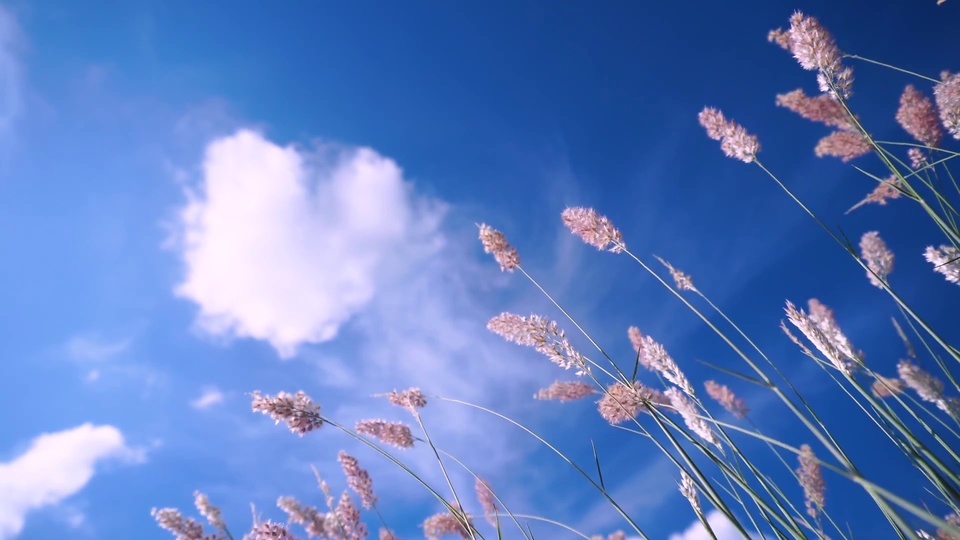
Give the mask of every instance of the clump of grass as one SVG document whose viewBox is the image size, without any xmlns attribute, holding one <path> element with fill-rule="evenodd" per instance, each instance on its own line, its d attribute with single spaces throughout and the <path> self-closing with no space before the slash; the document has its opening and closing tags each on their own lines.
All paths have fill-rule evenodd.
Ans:
<svg viewBox="0 0 960 540">
<path fill-rule="evenodd" d="M 771 179 L 863 269 L 870 284 L 882 290 L 925 351 L 924 368 L 900 323 L 894 322 L 910 356 L 896 364 L 896 376 L 878 374 L 844 333 L 833 310 L 817 299 L 808 299 L 806 311 L 787 299 L 781 329 L 861 412 L 864 429 L 877 429 L 890 444 L 878 450 L 903 459 L 917 471 L 916 481 L 936 497 L 936 509 L 912 500 L 886 478 L 868 478 L 858 466 L 863 457 L 850 455 L 833 434 L 829 417 L 815 408 L 748 334 L 695 284 L 693 278 L 655 255 L 666 271 L 665 276 L 627 246 L 624 236 L 609 218 L 592 208 L 572 207 L 561 212 L 561 222 L 587 245 L 634 261 L 705 324 L 739 362 L 715 367 L 725 376 L 771 393 L 787 410 L 797 432 L 810 442 L 797 447 L 766 434 L 751 418 L 749 405 L 725 384 L 708 379 L 702 388 L 735 422 L 718 418 L 664 345 L 632 326 L 626 331 L 636 355 L 619 361 L 611 357 L 521 264 L 518 251 L 498 229 L 479 224 L 480 243 L 504 271 L 519 272 L 556 305 L 572 328 L 583 334 L 596 350 L 595 358 L 574 347 L 561 323 L 540 315 L 499 314 L 488 321 L 488 328 L 508 341 L 535 349 L 575 378 L 556 381 L 533 397 L 566 403 L 596 397 L 597 415 L 613 427 L 639 436 L 638 443 L 651 445 L 677 467 L 679 490 L 710 537 L 716 537 L 703 509 L 709 507 L 723 515 L 746 539 L 755 534 L 779 538 L 854 537 L 828 509 L 827 482 L 850 482 L 864 490 L 898 538 L 960 538 L 960 432 L 960 386 L 953 374 L 960 352 L 935 330 L 898 293 L 892 278 L 894 255 L 877 231 L 864 232 L 856 249 L 841 231 L 832 229 L 760 160 L 760 139 L 716 108 L 706 107 L 697 116 L 708 137 L 719 142 L 723 154 L 757 168 Z M 948 165 L 959 153 L 942 146 L 946 138 L 960 139 L 960 74 L 942 73 L 939 78 L 927 77 L 842 51 L 829 31 L 815 18 L 797 11 L 789 20 L 789 29 L 772 31 L 768 39 L 791 53 L 803 69 L 814 72 L 818 95 L 798 89 L 777 96 L 776 104 L 833 130 L 813 146 L 814 154 L 847 162 L 874 155 L 877 164 L 855 168 L 874 186 L 850 211 L 867 204 L 913 204 L 918 218 L 931 220 L 943 238 L 926 240 L 925 259 L 933 266 L 929 278 L 941 274 L 948 282 L 960 285 L 960 240 L 955 203 L 960 189 Z M 440 400 L 480 410 L 517 426 L 558 455 L 624 518 L 626 528 L 643 538 L 650 537 L 606 488 L 599 458 L 595 458 L 595 476 L 525 425 L 488 408 L 411 389 L 386 393 L 387 401 L 410 412 L 420 433 L 405 423 L 361 419 L 352 430 L 325 415 L 307 393 L 253 394 L 252 407 L 302 437 L 328 425 L 364 443 L 371 451 L 401 467 L 436 498 L 441 511 L 422 520 L 423 533 L 429 539 L 452 535 L 467 538 L 502 537 L 511 523 L 523 538 L 533 538 L 525 523 L 538 520 L 588 540 L 605 538 L 577 531 L 562 520 L 512 512 L 489 483 L 433 442 L 422 414 L 429 401 Z M 370 533 L 349 491 L 335 498 L 326 482 L 318 478 L 325 508 L 306 505 L 290 497 L 281 497 L 276 505 L 287 514 L 288 525 L 256 518 L 245 540 L 294 539 L 293 524 L 311 538 L 362 539 Z M 869 62 L 915 76 L 916 84 L 906 85 L 894 117 L 914 142 L 878 141 L 851 108 L 854 83 L 853 61 Z M 202 494 L 196 493 L 195 506 L 213 532 L 172 508 L 152 511 L 159 525 L 180 540 L 233 539 L 219 510 Z M 341 451 L 339 458 L 347 485 L 380 523 L 379 539 L 397 539 L 377 505 L 372 479 L 356 458 Z M 446 480 L 448 494 L 432 487 L 384 446 L 402 451 L 417 445 L 429 446 Z M 473 477 L 480 514 L 468 513 L 452 480 L 451 461 Z M 772 472 L 758 468 L 771 454 L 796 484 L 780 485 Z M 609 533 L 607 540 L 625 540 L 626 532 Z M 921 86 L 932 86 L 932 100 Z"/>
</svg>

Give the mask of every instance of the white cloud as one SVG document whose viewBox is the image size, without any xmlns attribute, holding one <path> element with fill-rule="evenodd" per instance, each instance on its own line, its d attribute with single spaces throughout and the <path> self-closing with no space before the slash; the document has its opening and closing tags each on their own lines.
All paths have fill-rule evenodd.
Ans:
<svg viewBox="0 0 960 540">
<path fill-rule="evenodd" d="M 66 352 L 71 359 L 78 361 L 95 362 L 99 362 L 111 359 L 123 353 L 128 350 L 131 344 L 131 339 L 114 340 L 116 341 L 105 340 L 97 336 L 89 335 L 78 335 L 70 338 L 66 345 Z"/>
<path fill-rule="evenodd" d="M 304 350 L 299 359 L 316 366 L 319 389 L 305 381 L 291 381 L 296 386 L 263 390 L 307 390 L 334 419 L 347 422 L 373 417 L 405 418 L 404 413 L 370 394 L 417 385 L 429 392 L 487 405 L 514 417 L 518 410 L 551 406 L 532 401 L 532 392 L 567 374 L 531 350 L 514 346 L 484 328 L 489 317 L 511 307 L 490 286 L 505 277 L 478 244 L 474 215 L 448 214 L 446 204 L 414 191 L 394 162 L 367 148 L 325 147 L 315 151 L 275 145 L 256 131 L 244 129 L 206 145 L 201 180 L 176 218 L 171 244 L 184 262 L 185 276 L 175 292 L 198 305 L 197 327 L 212 338 L 250 337 L 270 343 L 282 357 L 294 356 L 303 345 L 331 341 L 348 321 L 350 325 L 337 342 Z M 509 464 L 519 462 L 538 443 L 491 415 L 433 400 L 428 413 L 431 434 L 452 453 L 495 482 Z M 409 498 L 424 495 L 402 470 L 373 460 L 368 466 L 383 490 Z M 407 463 L 435 486 L 444 481 L 432 453 L 410 452 Z M 504 477 L 499 483 L 509 499 L 521 505 L 526 489 Z M 471 492 L 474 485 L 462 471 L 453 473 L 459 490 Z M 313 454 L 302 459 L 304 473 L 318 458 Z M 270 424 L 270 436 L 286 441 Z"/>
<path fill-rule="evenodd" d="M 437 202 L 413 196 L 397 164 L 367 148 L 324 148 L 311 152 L 276 145 L 252 130 L 242 130 L 208 144 L 203 163 L 203 181 L 196 192 L 188 192 L 189 202 L 180 212 L 175 241 L 187 271 L 175 293 L 198 304 L 197 326 L 212 337 L 248 337 L 268 341 L 282 357 L 293 357 L 303 344 L 326 342 L 336 336 L 342 325 L 367 306 L 390 273 L 414 256 L 439 248 L 439 238 L 435 233 L 444 208 Z"/>
<path fill-rule="evenodd" d="M 109 425 L 97 426 L 88 423 L 68 430 L 43 434 L 35 438 L 25 452 L 7 463 L 0 463 L 0 539 L 14 538 L 22 529 L 27 515 L 31 511 L 54 505 L 81 491 L 92 478 L 98 463 L 109 458 L 119 458 L 129 462 L 140 463 L 145 459 L 142 451 L 127 448 L 120 430 Z"/>
<path fill-rule="evenodd" d="M 683 532 L 670 534 L 669 540 L 713 540 L 714 537 L 718 540 L 735 540 L 742 539 L 743 535 L 734 525 L 730 520 L 717 510 L 711 510 L 706 515 L 707 521 L 715 536 L 710 535 L 701 522 L 697 520 L 690 524 Z M 756 535 L 750 535 L 756 537 Z"/>
<path fill-rule="evenodd" d="M 105 388 L 113 384 L 121 384 L 128 385 L 132 382 L 138 383 L 147 394 L 165 378 L 155 368 L 141 360 L 132 357 L 128 354 L 134 342 L 134 338 L 130 337 L 119 339 L 106 339 L 94 333 L 73 335 L 57 352 L 67 358 L 83 371 L 83 381 L 89 384 L 98 384 Z"/>
<path fill-rule="evenodd" d="M 412 189 L 395 163 L 370 149 L 337 147 L 312 150 L 275 144 L 255 130 L 243 129 L 206 143 L 199 182 L 187 191 L 187 204 L 178 209 L 169 245 L 184 262 L 185 275 L 174 291 L 199 306 L 196 327 L 211 338 L 253 338 L 270 344 L 282 357 L 294 356 L 317 368 L 314 380 L 293 380 L 285 386 L 260 388 L 266 392 L 305 390 L 319 401 L 331 418 L 349 424 L 361 418 L 382 417 L 408 421 L 406 414 L 370 394 L 420 385 L 424 391 L 487 406 L 525 423 L 545 409 L 557 410 L 554 404 L 533 401 L 531 393 L 558 378 L 572 377 L 535 352 L 509 343 L 485 329 L 490 317 L 505 310 L 527 312 L 532 300 L 548 303 L 519 276 L 503 274 L 478 244 L 475 222 L 485 220 L 486 210 L 455 208 Z M 535 489 L 503 472 L 526 459 L 540 444 L 492 415 L 433 399 L 425 412 L 431 435 L 445 449 L 488 478 L 513 506 L 535 507 Z M 341 474 L 335 460 L 317 462 L 317 454 L 283 436 L 272 423 L 242 412 L 243 436 L 276 438 L 277 451 L 289 457 L 287 466 L 310 475 L 309 465 L 318 465 L 323 476 L 335 478 Z M 386 462 L 364 461 L 382 491 L 406 501 L 429 499 L 405 472 Z M 431 452 L 416 450 L 406 454 L 404 462 L 434 486 L 442 486 L 445 481 Z M 462 493 L 473 492 L 473 479 L 451 462 L 452 479 Z M 561 274 L 575 265 L 578 252 L 559 249 Z M 557 248 L 570 245 L 569 233 L 551 226 L 545 234 L 561 233 Z M 246 465 L 259 455 L 230 455 L 236 466 Z M 516 303 L 504 300 L 506 285 L 521 293 Z M 260 483 L 243 489 L 271 490 Z M 323 342 L 322 347 L 302 347 Z"/>
<path fill-rule="evenodd" d="M 223 402 L 224 396 L 222 392 L 216 388 L 206 388 L 199 397 L 191 401 L 191 406 L 197 409 L 204 409 Z"/>
</svg>

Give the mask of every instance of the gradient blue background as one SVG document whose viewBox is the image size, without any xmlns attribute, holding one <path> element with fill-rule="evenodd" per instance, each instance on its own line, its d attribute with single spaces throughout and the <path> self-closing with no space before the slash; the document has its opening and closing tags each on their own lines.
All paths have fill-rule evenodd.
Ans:
<svg viewBox="0 0 960 540">
<path fill-rule="evenodd" d="M 750 396 L 753 391 L 696 364 L 694 358 L 740 368 L 724 345 L 629 260 L 565 241 L 558 217 L 565 205 L 590 205 L 613 219 L 637 254 L 663 256 L 685 271 L 805 387 L 867 473 L 895 485 L 905 470 L 848 402 L 777 330 L 785 298 L 800 304 L 815 296 L 836 310 L 839 322 L 877 370 L 890 374 L 903 349 L 888 320 L 897 310 L 884 293 L 868 284 L 861 270 L 757 168 L 727 159 L 695 122 L 704 105 L 717 106 L 761 138 L 761 159 L 821 215 L 855 239 L 868 230 L 879 230 L 898 257 L 892 283 L 939 331 L 958 336 L 951 308 L 960 291 L 931 273 L 921 250 L 942 240 L 917 209 L 904 201 L 842 215 L 873 186 L 847 164 L 814 158 L 811 147 L 827 130 L 774 106 L 774 95 L 800 87 L 815 92 L 814 77 L 766 39 L 767 30 L 785 25 L 794 8 L 819 16 L 845 49 L 932 76 L 957 66 L 955 35 L 960 6 L 956 1 L 724 2 L 325 2 L 78 1 L 5 2 L 23 34 L 16 48 L 20 91 L 14 121 L 3 129 L 0 177 L 0 299 L 1 458 L 14 459 L 36 435 L 90 422 L 118 426 L 131 446 L 152 447 L 144 464 L 101 468 L 86 487 L 63 503 L 86 514 L 85 526 L 71 530 L 51 507 L 31 513 L 19 538 L 166 538 L 148 516 L 151 506 L 190 507 L 193 488 L 209 489 L 240 532 L 249 522 L 248 501 L 275 519 L 275 496 L 315 494 L 309 468 L 285 466 L 284 450 L 295 445 L 312 463 L 327 460 L 338 447 L 333 433 L 299 441 L 278 427 L 261 439 L 237 440 L 230 420 L 205 418 L 187 405 L 207 383 L 234 393 L 215 414 L 251 417 L 243 391 L 307 389 L 316 376 L 311 362 L 280 362 L 271 347 L 249 339 L 218 345 L 190 330 L 196 307 L 171 293 L 184 271 L 175 253 L 163 248 L 167 223 L 185 198 L 168 165 L 195 167 L 209 139 L 233 127 L 257 125 L 278 145 L 320 139 L 370 147 L 397 161 L 420 191 L 450 202 L 451 237 L 474 243 L 472 223 L 488 222 L 506 232 L 526 264 L 599 339 L 629 363 L 625 329 L 633 323 L 662 340 L 696 383 L 713 376 Z M 543 450 L 530 449 L 513 470 L 485 471 L 509 502 L 512 485 L 523 484 L 528 504 L 519 509 L 577 523 L 600 499 Z M 584 433 L 601 444 L 611 469 L 630 471 L 656 451 L 597 422 L 590 404 L 535 404 L 518 413 L 589 466 L 592 458 Z M 908 76 L 855 62 L 854 107 L 878 139 L 907 140 L 892 118 Z M 646 485 L 624 472 L 620 494 L 665 492 L 654 513 L 636 509 L 651 538 L 665 538 L 694 520 L 671 482 Z M 828 475 L 828 507 L 863 538 L 890 538 L 880 515 L 857 488 Z M 65 346 L 77 334 L 131 342 L 116 361 L 118 375 L 92 384 L 83 381 L 87 368 L 67 358 Z M 382 493 L 385 513 L 404 538 L 418 537 L 418 521 L 438 508 L 427 496 L 408 504 Z M 514 276 L 488 309 L 488 317 L 516 305 L 560 318 L 521 276 Z M 762 418 L 773 434 L 799 445 L 805 436 L 776 408 Z M 256 455 L 257 469 L 232 466 L 226 457 L 240 453 Z M 350 401 L 353 391 L 324 391 L 322 403 Z M 464 244 L 493 276 L 499 272 L 475 244 Z M 607 532 L 618 525 L 611 512 L 589 523 Z M 904 492 L 935 504 L 919 485 L 908 483 Z M 554 266 L 557 246 L 567 246 L 567 267 Z M 547 362 L 527 350 L 515 349 L 526 363 Z M 498 340 L 478 319 L 477 339 Z M 856 163 L 879 172 L 874 157 Z"/>
</svg>

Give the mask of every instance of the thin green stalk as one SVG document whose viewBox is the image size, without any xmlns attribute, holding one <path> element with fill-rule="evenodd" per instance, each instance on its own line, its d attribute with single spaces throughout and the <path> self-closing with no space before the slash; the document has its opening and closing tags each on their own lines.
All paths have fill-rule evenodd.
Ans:
<svg viewBox="0 0 960 540">
<path fill-rule="evenodd" d="M 511 514 L 511 516 L 515 516 L 516 518 L 533 520 L 550 524 L 563 528 L 573 533 L 586 540 L 590 540 L 590 537 L 578 530 L 564 523 L 554 520 L 539 516 L 527 514 Z"/>
<path fill-rule="evenodd" d="M 935 84 L 942 82 L 938 79 L 932 78 L 924 75 L 882 62 L 878 61 L 858 55 L 852 54 L 844 54 L 843 57 L 862 61 L 880 66 L 926 80 Z"/>
<path fill-rule="evenodd" d="M 785 519 L 778 518 L 775 511 L 753 490 L 742 476 L 735 471 L 723 460 L 671 419 L 662 413 L 657 406 L 651 406 L 650 410 L 657 424 L 671 440 L 671 441 L 697 474 L 694 478 L 704 483 L 710 490 L 705 494 L 709 496 L 716 497 L 709 484 L 689 458 L 684 450 L 677 444 L 675 439 L 667 429 L 667 424 L 686 438 L 709 459 L 727 476 L 749 495 L 761 507 L 761 512 L 769 512 L 782 525 L 789 529 L 796 526 L 789 514 L 777 500 L 775 496 L 771 495 L 778 506 Z M 762 484 L 764 476 L 758 472 L 749 460 L 744 459 L 744 461 Z M 679 468 L 683 467 L 654 439 L 655 443 Z M 734 445 L 730 448 L 742 457 L 742 452 Z M 732 522 L 736 519 L 732 515 L 728 515 Z M 697 415 L 707 420 L 711 419 Z"/>
<path fill-rule="evenodd" d="M 878 144 L 896 146 L 903 146 L 921 148 L 931 151 L 936 151 L 947 154 L 949 159 L 953 157 L 960 157 L 960 152 L 956 152 L 946 149 L 926 145 L 918 143 L 912 143 L 897 141 L 876 140 L 875 142 Z M 940 163 L 941 161 L 936 162 Z"/>
<path fill-rule="evenodd" d="M 621 380 L 627 381 L 626 377 L 619 368 L 616 363 L 590 335 L 537 281 L 520 266 L 518 264 L 517 269 L 547 297 L 561 312 L 590 342 L 610 363 L 619 376 Z M 617 378 L 605 370 L 596 363 L 592 363 L 613 379 Z"/>
<path fill-rule="evenodd" d="M 732 452 L 735 457 L 734 464 L 740 477 L 745 477 L 740 466 L 740 462 L 743 462 L 760 484 L 771 500 L 775 503 L 781 514 L 792 523 L 790 511 L 785 508 L 781 499 L 782 498 L 789 504 L 789 500 L 777 489 L 776 485 L 769 482 L 767 478 L 754 464 L 752 460 L 747 459 L 746 455 L 722 427 L 716 424 L 716 420 L 710 412 L 699 400 L 694 397 L 699 407 L 707 415 L 700 417 L 716 425 L 718 431 L 726 444 L 730 447 Z M 753 499 L 753 493 L 751 490 L 751 495 Z M 754 524 L 755 528 L 759 528 Z"/>
<path fill-rule="evenodd" d="M 478 405 L 453 398 L 434 396 L 438 399 L 478 409 L 498 417 L 510 423 L 526 432 L 535 438 L 573 467 L 578 472 L 595 488 L 606 498 L 617 511 L 630 525 L 638 535 L 645 539 L 649 538 L 642 530 L 607 492 L 603 487 L 598 484 L 580 467 L 564 454 L 551 444 L 533 431 L 516 421 L 506 416 L 491 409 Z"/>
<path fill-rule="evenodd" d="M 958 194 L 960 194 L 960 185 L 958 185 L 957 181 L 948 167 L 944 164 L 943 168 L 946 173 L 951 181 L 951 182 Z M 934 171 L 936 170 L 934 167 Z"/>
<path fill-rule="evenodd" d="M 443 463 L 438 450 L 430 437 L 426 428 L 418 412 L 414 408 L 413 413 L 425 437 L 427 442 L 434 454 L 443 475 L 453 495 L 455 501 L 458 507 L 458 512 L 454 513 L 458 518 L 465 513 L 464 508 Z M 465 529 L 469 531 L 471 536 L 475 540 L 475 536 L 476 532 L 473 526 L 466 520 L 463 524 Z"/>
<path fill-rule="evenodd" d="M 798 485 L 800 485 L 800 479 L 795 468 L 786 462 L 786 461 L 773 445 L 766 441 L 763 441 L 770 450 L 778 459 L 783 466 L 787 469 Z M 800 512 L 792 502 L 781 491 L 781 495 L 796 515 L 806 526 L 812 530 L 814 530 L 812 526 L 808 524 L 804 513 Z M 830 522 L 832 526 L 842 538 L 847 539 L 846 534 L 843 532 L 827 510 L 823 508 L 820 513 Z M 758 433 L 760 432 L 759 428 L 750 417 L 746 417 L 747 422 L 753 427 L 754 431 Z M 775 483 L 773 485 L 779 490 L 779 488 Z"/>
<path fill-rule="evenodd" d="M 704 453 L 723 471 L 725 463 L 708 450 L 698 441 L 660 412 L 654 407 L 649 408 L 657 424 L 676 450 L 683 458 L 690 470 L 691 475 L 703 489 L 711 502 L 721 513 L 725 515 L 743 536 L 749 540 L 750 536 L 723 500 L 716 492 L 710 483 L 673 435 L 666 427 L 664 421 L 670 422 L 674 427 Z M 668 458 L 679 468 L 684 469 L 673 455 L 668 452 L 657 439 L 651 438 Z M 724 472 L 736 481 L 735 475 L 731 474 L 731 470 Z M 765 503 L 754 494 L 754 500 L 761 504 Z M 746 487 L 746 483 L 741 480 L 737 484 Z"/>
<path fill-rule="evenodd" d="M 529 539 L 522 526 L 517 519 L 514 514 L 510 511 L 508 507 L 495 492 L 488 486 L 490 492 L 501 506 L 506 511 L 525 537 Z M 460 460 L 448 452 L 442 450 L 439 451 L 457 463 L 477 480 L 481 480 L 479 476 L 470 468 Z"/>
<path fill-rule="evenodd" d="M 949 228 L 955 236 L 957 233 L 957 228 L 951 214 L 958 215 L 957 211 L 947 199 L 933 185 L 929 178 L 925 179 L 919 174 L 930 169 L 935 170 L 933 167 L 920 170 L 904 175 L 897 170 L 897 176 L 906 180 L 909 176 L 914 176 L 919 179 L 926 187 L 932 191 L 946 218 L 949 222 Z M 878 144 L 877 147 L 878 151 L 883 153 L 888 162 L 893 159 L 902 167 L 908 170 L 907 164 L 890 152 Z M 926 200 L 918 195 L 917 201 Z"/>
<path fill-rule="evenodd" d="M 833 374 L 827 373 L 835 382 L 851 399 L 884 433 L 914 464 L 940 492 L 947 496 L 947 491 L 952 492 L 951 498 L 960 498 L 960 494 L 954 486 L 958 482 L 956 475 L 934 454 L 905 427 L 896 415 L 886 415 L 883 407 L 871 396 L 851 377 L 847 377 L 848 382 L 857 389 L 875 411 L 884 416 L 885 423 L 897 431 L 903 439 L 899 439 L 885 429 L 882 422 L 873 416 L 870 412 Z M 928 460 L 933 462 L 943 473 L 952 477 L 954 485 L 950 485 L 938 472 L 933 470 Z M 900 445 L 908 443 L 909 447 L 904 447 Z"/>
<path fill-rule="evenodd" d="M 909 185 L 909 182 L 900 171 L 890 160 L 887 154 L 880 145 L 876 143 L 871 134 L 864 128 L 859 119 L 850 109 L 845 99 L 839 98 L 838 101 L 847 113 L 848 120 L 852 123 L 888 169 L 901 180 L 904 184 Z M 952 230 L 944 224 L 942 219 L 918 192 L 916 200 L 947 236 L 953 241 L 955 245 L 960 245 L 960 236 L 957 232 Z"/>
<path fill-rule="evenodd" d="M 836 442 L 824 425 L 802 397 L 798 395 L 807 410 L 819 425 L 819 429 L 803 414 L 797 409 L 795 404 L 772 382 L 766 373 L 762 370 L 734 343 L 721 331 L 698 309 L 687 300 L 635 255 L 623 246 L 625 252 L 666 287 L 704 322 L 709 327 L 742 359 L 753 369 L 770 388 L 787 406 L 791 411 L 831 453 L 839 461 L 846 463 L 851 462 Z"/>
<path fill-rule="evenodd" d="M 956 391 L 960 392 L 960 382 L 954 376 L 951 370 L 947 366 L 945 362 L 941 359 L 939 355 L 935 353 L 926 341 L 916 330 L 912 323 L 908 319 L 907 322 L 920 340 L 924 347 L 950 382 L 953 387 Z M 903 314 L 902 309 L 900 314 Z"/>
<path fill-rule="evenodd" d="M 893 289 L 884 284 L 884 290 L 888 292 L 894 299 L 910 316 L 914 320 L 942 347 L 956 359 L 960 363 L 960 354 L 949 345 L 943 338 L 915 313 Z M 838 243 L 848 251 L 854 258 L 865 270 L 869 269 L 860 259 L 855 252 L 846 245 L 801 201 L 770 171 L 760 162 L 755 160 L 755 163 L 766 173 L 804 210 Z"/>
<path fill-rule="evenodd" d="M 457 510 L 438 492 L 411 469 L 401 461 L 375 443 L 340 424 L 323 416 L 319 416 L 323 422 L 336 428 L 369 447 L 383 456 L 409 474 L 430 492 L 436 498 L 452 513 L 456 514 Z M 479 537 L 483 538 L 482 533 Z"/>
<path fill-rule="evenodd" d="M 870 492 L 872 490 L 881 496 L 889 499 L 912 514 L 930 524 L 944 529 L 953 534 L 960 535 L 960 529 L 931 513 L 923 510 L 865 478 L 858 473 L 854 474 L 842 468 L 824 461 L 817 456 L 812 457 L 820 466 L 862 486 Z M 758 432 L 754 432 L 733 424 L 718 421 L 716 422 L 727 428 L 769 443 L 797 455 L 801 453 L 800 449 Z"/>
</svg>

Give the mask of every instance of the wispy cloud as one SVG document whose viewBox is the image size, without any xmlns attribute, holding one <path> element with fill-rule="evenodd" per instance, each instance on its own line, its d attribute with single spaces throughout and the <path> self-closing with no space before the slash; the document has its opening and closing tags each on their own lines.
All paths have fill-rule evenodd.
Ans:
<svg viewBox="0 0 960 540">
<path fill-rule="evenodd" d="M 89 384 L 107 385 L 116 384 L 128 385 L 132 382 L 142 387 L 145 396 L 156 387 L 164 383 L 167 376 L 141 358 L 134 358 L 130 353 L 135 341 L 132 337 L 109 339 L 95 333 L 76 334 L 57 350 L 58 354 L 67 358 L 83 371 L 83 380 Z"/>
<path fill-rule="evenodd" d="M 132 343 L 132 339 L 106 340 L 96 335 L 77 335 L 70 338 L 66 344 L 65 348 L 67 354 L 72 360 L 84 362 L 100 362 L 111 359 L 127 351 Z"/>
<path fill-rule="evenodd" d="M 224 394 L 217 388 L 212 387 L 204 389 L 200 396 L 190 402 L 190 404 L 193 408 L 200 409 L 205 409 L 220 403 L 224 402 Z"/>
<path fill-rule="evenodd" d="M 208 144 L 204 160 L 202 183 L 181 212 L 176 241 L 187 273 L 175 292 L 198 305 L 197 327 L 209 335 L 222 338 L 247 337 L 268 341 L 282 357 L 293 357 L 303 344 L 327 342 L 336 336 L 342 326 L 368 304 L 391 271 L 421 251 L 437 249 L 435 232 L 443 207 L 423 197 L 413 197 L 398 165 L 368 148 L 324 147 L 313 153 L 276 145 L 255 131 L 242 130 Z"/>
<path fill-rule="evenodd" d="M 145 461 L 144 451 L 128 448 L 121 433 L 116 427 L 107 425 L 97 426 L 87 423 L 71 429 L 40 435 L 33 440 L 27 450 L 11 461 L 0 464 L 0 539 L 13 538 L 22 530 L 27 514 L 32 511 L 57 504 L 82 490 L 94 475 L 97 464 L 108 459 L 120 459 L 129 463 L 137 463 Z"/>
</svg>

